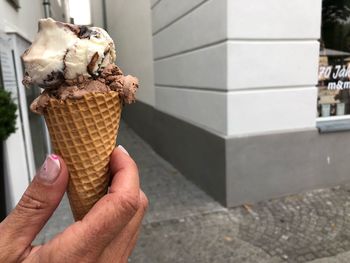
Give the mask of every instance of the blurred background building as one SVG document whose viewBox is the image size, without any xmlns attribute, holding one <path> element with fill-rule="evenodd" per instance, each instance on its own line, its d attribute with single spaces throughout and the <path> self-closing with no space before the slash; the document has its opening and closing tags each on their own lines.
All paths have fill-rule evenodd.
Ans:
<svg viewBox="0 0 350 263">
<path fill-rule="evenodd" d="M 44 124 L 41 118 L 28 112 L 28 104 L 39 92 L 34 90 L 25 90 L 21 83 L 23 72 L 20 55 L 28 46 L 36 31 L 37 20 L 48 15 L 59 20 L 104 27 L 115 41 L 117 49 L 117 63 L 125 73 L 137 76 L 140 81 L 137 103 L 124 108 L 124 120 L 163 157 L 171 163 L 187 177 L 223 204 L 230 206 L 267 199 L 319 187 L 336 185 L 350 179 L 347 162 L 350 151 L 350 136 L 348 132 L 338 133 L 350 129 L 348 90 L 349 73 L 347 69 L 350 57 L 349 1 L 313 0 L 254 0 L 249 2 L 241 0 L 114 0 L 69 1 L 39 1 L 11 1 L 1 0 L 0 4 L 2 37 L 1 60 L 5 89 L 12 90 L 19 107 L 18 130 L 6 142 L 6 159 L 8 179 L 8 207 L 12 207 L 18 200 L 36 169 L 50 150 Z"/>
<path fill-rule="evenodd" d="M 50 151 L 49 142 L 43 120 L 41 117 L 30 112 L 28 108 L 31 102 L 41 91 L 37 88 L 25 89 L 22 84 L 23 74 L 23 66 L 20 55 L 28 48 L 36 33 L 38 20 L 41 18 L 50 16 L 57 20 L 64 21 L 70 21 L 68 1 L 62 0 L 40 1 L 0 0 L 0 52 L 2 82 L 0 86 L 6 90 L 11 91 L 13 98 L 18 106 L 16 132 L 11 135 L 4 143 L 4 160 L 0 160 L 5 165 L 6 202 L 7 210 L 12 209 L 22 195 L 28 184 L 33 177 L 36 170 L 44 159 L 46 154 Z M 3 187 L 1 187 L 0 193 L 3 194 Z M 2 202 L 1 207 L 5 206 Z"/>
</svg>

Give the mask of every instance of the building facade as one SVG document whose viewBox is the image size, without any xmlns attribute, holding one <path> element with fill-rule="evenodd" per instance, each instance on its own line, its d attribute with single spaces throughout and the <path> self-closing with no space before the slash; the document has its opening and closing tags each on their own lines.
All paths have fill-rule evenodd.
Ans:
<svg viewBox="0 0 350 263">
<path fill-rule="evenodd" d="M 40 88 L 33 88 L 27 89 L 22 85 L 23 73 L 23 65 L 21 59 L 21 54 L 28 48 L 36 33 L 38 20 L 45 17 L 50 16 L 57 20 L 63 21 L 67 21 L 69 17 L 68 12 L 68 1 L 42 1 L 37 0 L 33 1 L 15 1 L 0 0 L 0 55 L 2 84 L 0 83 L 1 88 L 11 92 L 13 98 L 18 107 L 16 125 L 17 129 L 4 143 L 4 160 L 5 172 L 6 207 L 9 212 L 19 200 L 38 168 L 45 158 L 46 154 L 50 151 L 50 145 L 43 119 L 39 116 L 32 113 L 28 110 L 30 104 L 33 100 L 40 92 Z M 2 208 L 5 204 L 1 203 Z"/>
<path fill-rule="evenodd" d="M 320 83 L 325 79 L 318 76 L 322 56 L 330 55 L 330 49 L 343 53 L 343 63 L 337 69 L 346 68 L 346 50 L 332 46 L 330 40 L 326 43 L 327 55 L 320 52 L 327 27 L 325 14 L 331 10 L 326 8 L 327 0 L 294 1 L 280 0 L 256 0 L 248 2 L 241 0 L 196 0 L 176 1 L 170 0 L 110 1 L 106 0 L 107 28 L 117 43 L 117 61 L 128 73 L 139 76 L 141 85 L 137 104 L 125 108 L 124 120 L 150 143 L 155 150 L 183 173 L 187 177 L 225 205 L 232 206 L 300 192 L 313 188 L 333 186 L 350 180 L 347 162 L 350 153 L 349 146 L 350 133 L 348 111 L 344 110 L 344 99 L 336 100 L 337 93 L 324 96 Z M 341 10 L 348 4 L 345 0 L 335 5 Z M 349 14 L 343 14 L 342 24 L 347 24 Z M 334 74 L 338 65 L 333 65 Z M 326 58 L 327 65 L 330 58 Z"/>
<path fill-rule="evenodd" d="M 181 171 L 184 175 L 225 205 L 232 206 L 295 193 L 314 188 L 333 186 L 349 180 L 347 161 L 349 155 L 350 103 L 348 91 L 349 85 L 350 37 L 347 12 L 338 10 L 349 10 L 347 1 L 341 1 L 327 9 L 328 0 L 291 1 L 283 0 L 253 0 L 248 3 L 242 0 L 114 0 L 91 0 L 92 25 L 105 27 L 117 44 L 117 62 L 126 74 L 132 74 L 139 77 L 141 86 L 136 104 L 124 108 L 124 120 L 161 155 Z M 47 14 L 58 20 L 67 20 L 65 1 L 50 1 L 51 6 L 44 8 L 41 2 L 22 1 L 20 10 L 6 1 L 0 1 L 1 23 L 1 66 L 8 70 L 4 79 L 4 88 L 12 91 L 15 100 L 19 106 L 18 130 L 6 142 L 6 155 L 8 202 L 9 210 L 17 202 L 44 156 L 50 149 L 42 118 L 28 114 L 28 105 L 37 94 L 37 90 L 25 90 L 21 83 L 23 69 L 19 56 L 28 46 L 36 31 L 32 25 Z"/>
</svg>

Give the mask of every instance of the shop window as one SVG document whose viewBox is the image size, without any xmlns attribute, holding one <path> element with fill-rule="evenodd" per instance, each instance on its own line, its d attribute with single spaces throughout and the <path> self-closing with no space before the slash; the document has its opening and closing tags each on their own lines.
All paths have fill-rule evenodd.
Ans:
<svg viewBox="0 0 350 263">
<path fill-rule="evenodd" d="M 350 117 L 350 0 L 322 0 L 322 20 L 320 46 L 318 90 L 318 98 L 317 109 L 319 120 L 340 119 Z"/>
</svg>

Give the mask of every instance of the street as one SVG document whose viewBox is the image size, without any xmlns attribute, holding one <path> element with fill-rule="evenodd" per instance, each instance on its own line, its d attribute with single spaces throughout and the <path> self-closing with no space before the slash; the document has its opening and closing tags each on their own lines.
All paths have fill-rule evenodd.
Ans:
<svg viewBox="0 0 350 263">
<path fill-rule="evenodd" d="M 339 186 L 327 189 L 314 190 L 297 195 L 280 198 L 255 204 L 248 204 L 232 209 L 226 209 L 186 179 L 174 168 L 154 152 L 149 145 L 123 122 L 118 139 L 118 143 L 124 146 L 139 166 L 142 188 L 149 198 L 150 206 L 143 223 L 143 227 L 139 241 L 129 262 L 142 263 L 175 263 L 180 262 L 223 263 L 227 262 L 250 263 L 304 262 L 321 263 L 344 263 L 350 261 L 350 185 Z M 68 202 L 65 197 L 59 208 L 36 240 L 36 244 L 44 242 L 73 222 Z"/>
</svg>

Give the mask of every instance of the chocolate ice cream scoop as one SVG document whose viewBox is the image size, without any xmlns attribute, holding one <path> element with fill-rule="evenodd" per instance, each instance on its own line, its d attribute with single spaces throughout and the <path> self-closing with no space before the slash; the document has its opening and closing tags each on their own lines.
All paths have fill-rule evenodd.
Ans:
<svg viewBox="0 0 350 263">
<path fill-rule="evenodd" d="M 64 80 L 76 79 L 80 74 L 86 77 L 92 77 L 97 76 L 99 71 L 108 65 L 113 64 L 116 58 L 115 48 L 114 43 L 106 31 L 100 28 L 94 27 L 79 26 L 55 21 L 51 18 L 39 20 L 39 31 L 34 41 L 29 49 L 22 56 L 26 70 L 24 81 L 24 85 L 38 85 L 44 88 L 60 85 Z"/>
<path fill-rule="evenodd" d="M 33 43 L 25 52 L 22 56 L 25 67 L 25 76 L 23 82 L 26 86 L 37 85 L 45 89 L 39 97 L 35 99 L 31 106 L 31 110 L 42 115 L 51 98 L 59 100 L 74 99 L 81 99 L 85 94 L 92 93 L 107 93 L 112 91 L 117 92 L 123 103 L 130 103 L 135 101 L 135 94 L 138 87 L 138 79 L 130 75 L 124 76 L 121 70 L 115 64 L 116 55 L 114 42 L 105 30 L 95 27 L 88 27 L 58 22 L 50 18 L 39 20 L 39 31 Z"/>
<path fill-rule="evenodd" d="M 48 88 L 43 91 L 42 94 L 33 101 L 30 107 L 32 111 L 39 114 L 43 114 L 44 109 L 46 108 L 49 102 L 50 98 L 55 98 L 59 100 L 64 100 L 68 98 L 73 99 L 79 99 L 88 93 L 107 93 L 111 91 L 117 91 L 124 104 L 129 104 L 135 101 L 135 94 L 138 87 L 138 79 L 130 75 L 124 76 L 121 70 L 116 65 L 112 64 L 106 67 L 100 72 L 98 77 L 94 78 L 83 77 L 82 75 L 73 80 L 67 80 L 56 88 Z"/>
</svg>

